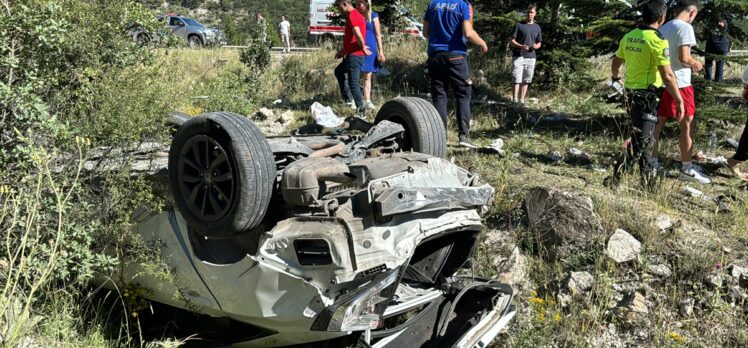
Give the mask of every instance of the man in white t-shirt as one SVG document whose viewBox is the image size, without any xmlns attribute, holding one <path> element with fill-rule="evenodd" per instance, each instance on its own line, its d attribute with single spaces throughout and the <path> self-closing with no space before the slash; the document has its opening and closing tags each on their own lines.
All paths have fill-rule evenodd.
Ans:
<svg viewBox="0 0 748 348">
<path fill-rule="evenodd" d="M 691 24 L 698 13 L 699 0 L 679 0 L 675 8 L 675 18 L 663 25 L 659 31 L 669 44 L 671 66 L 676 76 L 680 94 L 684 102 L 685 113 L 683 117 L 678 117 L 676 102 L 666 89 L 660 99 L 659 120 L 654 134 L 656 142 L 653 151 L 653 159 L 658 157 L 660 133 L 669 119 L 675 119 L 680 125 L 679 143 L 682 162 L 680 180 L 709 184 L 712 181 L 692 164 L 692 152 L 693 144 L 692 137 L 695 108 L 694 90 L 691 82 L 692 72 L 700 72 L 703 68 L 703 64 L 691 56 L 691 47 L 697 44 L 694 30 Z"/>
<path fill-rule="evenodd" d="M 286 19 L 284 15 L 280 17 L 281 20 L 278 26 L 283 48 L 283 52 L 290 52 L 291 45 L 290 44 L 290 23 Z"/>
</svg>

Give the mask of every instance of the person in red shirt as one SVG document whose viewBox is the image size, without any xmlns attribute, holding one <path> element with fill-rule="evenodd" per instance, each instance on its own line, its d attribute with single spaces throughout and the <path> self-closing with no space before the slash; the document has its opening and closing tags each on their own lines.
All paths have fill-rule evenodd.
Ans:
<svg viewBox="0 0 748 348">
<path fill-rule="evenodd" d="M 351 0 L 338 0 L 337 5 L 346 19 L 342 50 L 337 52 L 336 58 L 343 58 L 342 62 L 335 68 L 335 75 L 338 81 L 341 93 L 345 102 L 358 111 L 364 111 L 360 82 L 361 69 L 364 62 L 365 56 L 371 54 L 371 52 L 365 43 L 366 27 L 366 22 L 364 17 L 353 7 Z"/>
</svg>

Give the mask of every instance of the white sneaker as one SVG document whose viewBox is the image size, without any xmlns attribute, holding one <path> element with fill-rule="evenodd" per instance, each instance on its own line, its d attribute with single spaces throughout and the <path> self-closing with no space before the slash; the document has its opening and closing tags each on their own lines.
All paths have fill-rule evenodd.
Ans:
<svg viewBox="0 0 748 348">
<path fill-rule="evenodd" d="M 704 174 L 704 168 L 697 164 L 691 164 L 691 168 L 697 172 L 703 174 Z"/>
<path fill-rule="evenodd" d="M 348 101 L 350 102 L 346 102 L 346 103 L 351 109 L 356 110 L 356 105 L 354 101 Z"/>
<path fill-rule="evenodd" d="M 374 110 L 378 108 L 370 101 L 366 101 L 364 105 L 364 108 L 372 110 Z"/>
<path fill-rule="evenodd" d="M 702 184 L 708 184 L 712 182 L 708 177 L 692 168 L 690 168 L 685 171 L 682 171 L 679 177 L 679 180 L 701 183 Z"/>
</svg>

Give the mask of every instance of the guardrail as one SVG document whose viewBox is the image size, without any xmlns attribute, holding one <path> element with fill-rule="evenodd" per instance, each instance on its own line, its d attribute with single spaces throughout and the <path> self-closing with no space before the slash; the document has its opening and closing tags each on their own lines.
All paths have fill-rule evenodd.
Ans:
<svg viewBox="0 0 748 348">
<path fill-rule="evenodd" d="M 312 52 L 321 50 L 321 48 L 299 47 L 291 47 L 291 51 L 292 53 L 296 52 L 299 53 L 308 52 Z M 228 49 L 243 49 L 247 47 L 248 46 L 228 45 L 223 45 L 225 46 L 221 46 L 221 48 Z M 285 49 L 282 47 L 271 47 L 271 51 L 276 52 L 281 52 Z"/>
</svg>

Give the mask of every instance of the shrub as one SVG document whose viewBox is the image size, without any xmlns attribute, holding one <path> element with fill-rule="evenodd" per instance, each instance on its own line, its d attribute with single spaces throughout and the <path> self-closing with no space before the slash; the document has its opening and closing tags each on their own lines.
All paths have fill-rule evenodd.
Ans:
<svg viewBox="0 0 748 348">
<path fill-rule="evenodd" d="M 137 208 L 158 206 L 150 187 L 142 181 L 130 177 L 127 169 L 110 171 L 84 169 L 83 164 L 90 150 L 98 147 L 131 146 L 147 141 L 163 141 L 168 132 L 163 123 L 180 100 L 168 86 L 152 47 L 142 47 L 136 44 L 126 29 L 135 25 L 154 30 L 158 25 L 148 10 L 130 1 L 114 2 L 103 0 L 26 0 L 4 3 L 0 15 L 0 119 L 0 186 L 0 229 L 5 232 L 4 246 L 0 252 L 0 275 L 2 287 L 0 294 L 0 333 L 4 344 L 9 346 L 32 331 L 41 318 L 39 309 L 61 293 L 76 298 L 95 273 L 110 271 L 116 264 L 117 248 L 104 249 L 100 241 L 110 239 L 121 242 L 129 232 L 132 213 Z M 125 154 L 110 153 L 107 159 L 117 161 L 127 168 L 129 159 Z"/>
</svg>

